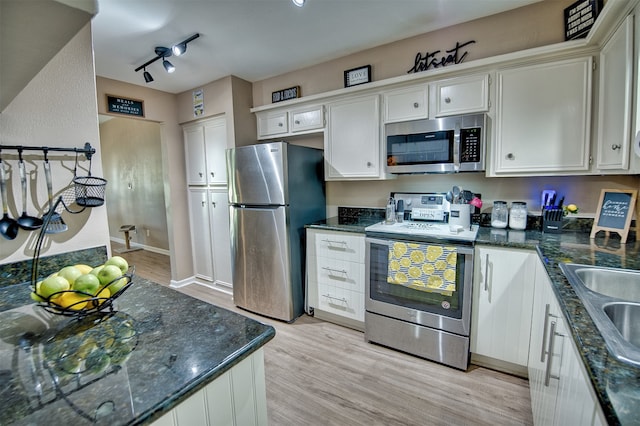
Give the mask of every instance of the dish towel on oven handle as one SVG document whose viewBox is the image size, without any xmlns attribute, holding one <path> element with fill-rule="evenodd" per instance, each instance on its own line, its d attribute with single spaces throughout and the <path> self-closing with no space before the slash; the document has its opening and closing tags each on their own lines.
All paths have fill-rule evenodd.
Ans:
<svg viewBox="0 0 640 426">
<path fill-rule="evenodd" d="M 457 252 L 456 247 L 451 246 L 422 244 L 393 241 L 389 246 L 389 254 L 387 283 L 396 284 L 422 291 L 447 293 L 456 291 L 456 274 Z"/>
</svg>

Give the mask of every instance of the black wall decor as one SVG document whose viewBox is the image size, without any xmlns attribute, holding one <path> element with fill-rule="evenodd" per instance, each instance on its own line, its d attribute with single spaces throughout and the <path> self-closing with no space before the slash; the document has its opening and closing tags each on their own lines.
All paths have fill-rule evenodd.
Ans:
<svg viewBox="0 0 640 426">
<path fill-rule="evenodd" d="M 139 100 L 129 99 L 117 96 L 107 95 L 107 108 L 108 112 L 121 114 L 142 117 L 144 117 L 143 101 Z"/>
<path fill-rule="evenodd" d="M 586 37 L 602 8 L 602 0 L 579 0 L 568 7 L 564 9 L 565 33 L 565 40 L 572 40 Z"/>
<path fill-rule="evenodd" d="M 293 87 L 272 92 L 272 103 L 274 103 L 288 100 L 298 98 L 301 96 L 300 90 L 300 86 Z"/>
<path fill-rule="evenodd" d="M 471 40 L 464 43 L 456 42 L 455 47 L 449 50 L 446 50 L 444 54 L 440 54 L 440 49 L 433 52 L 426 52 L 423 56 L 419 51 L 415 57 L 414 64 L 411 69 L 408 70 L 407 73 L 412 73 L 424 71 L 434 68 L 443 67 L 449 65 L 461 63 L 466 57 L 469 51 L 463 50 L 464 47 L 477 42 L 475 40 Z"/>
</svg>

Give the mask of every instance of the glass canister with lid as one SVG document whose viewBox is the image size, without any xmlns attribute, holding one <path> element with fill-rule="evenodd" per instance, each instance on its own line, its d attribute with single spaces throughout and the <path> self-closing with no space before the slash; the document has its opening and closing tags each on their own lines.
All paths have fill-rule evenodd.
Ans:
<svg viewBox="0 0 640 426">
<path fill-rule="evenodd" d="M 508 212 L 507 203 L 504 201 L 494 201 L 491 216 L 491 226 L 494 228 L 506 228 L 508 224 Z"/>
<path fill-rule="evenodd" d="M 511 202 L 512 203 L 509 215 L 509 226 L 511 229 L 522 230 L 526 229 L 527 221 L 527 207 L 526 202 L 518 201 Z"/>
</svg>

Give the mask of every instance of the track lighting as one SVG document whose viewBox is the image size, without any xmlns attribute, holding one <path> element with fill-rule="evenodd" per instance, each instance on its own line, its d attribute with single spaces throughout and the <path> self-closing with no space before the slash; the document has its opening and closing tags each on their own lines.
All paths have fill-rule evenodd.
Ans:
<svg viewBox="0 0 640 426">
<path fill-rule="evenodd" d="M 168 73 L 173 73 L 176 69 L 174 65 L 166 59 L 172 56 L 179 56 L 185 53 L 187 49 L 187 44 L 200 36 L 198 32 L 187 39 L 174 45 L 170 48 L 159 46 L 155 47 L 154 51 L 157 56 L 135 69 L 135 73 L 141 70 L 144 70 L 143 75 L 146 83 L 154 82 L 154 80 L 150 73 L 145 68 L 158 60 L 162 59 L 163 66 Z M 305 0 L 297 0 L 301 2 Z"/>
<path fill-rule="evenodd" d="M 299 7 L 303 7 L 305 3 L 305 0 L 292 0 L 293 4 Z"/>
</svg>

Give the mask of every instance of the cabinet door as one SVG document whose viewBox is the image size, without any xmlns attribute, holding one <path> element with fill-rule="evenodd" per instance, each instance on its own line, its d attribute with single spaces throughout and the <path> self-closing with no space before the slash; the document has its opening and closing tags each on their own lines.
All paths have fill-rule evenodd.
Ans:
<svg viewBox="0 0 640 426">
<path fill-rule="evenodd" d="M 586 171 L 589 167 L 589 147 L 590 127 L 592 58 L 588 57 L 502 70 L 497 71 L 496 131 L 495 144 L 492 150 L 492 160 L 493 172 L 499 175 L 546 174 L 560 172 Z"/>
<path fill-rule="evenodd" d="M 427 118 L 428 116 L 428 85 L 420 85 L 391 91 L 384 94 L 384 101 L 385 123 L 405 121 L 409 120 Z"/>
<path fill-rule="evenodd" d="M 209 195 L 209 200 L 213 258 L 213 270 L 215 281 L 232 286 L 231 251 L 229 216 L 229 211 L 227 199 L 227 192 L 222 189 L 218 190 L 210 190 Z"/>
<path fill-rule="evenodd" d="M 207 181 L 204 142 L 204 134 L 202 126 L 190 126 L 184 128 L 183 132 L 185 144 L 187 183 L 190 185 L 205 185 Z"/>
<path fill-rule="evenodd" d="M 528 251 L 521 251 L 484 247 L 477 247 L 474 274 L 474 292 L 472 312 L 471 352 L 480 355 L 526 367 L 528 358 L 535 271 L 535 253 Z"/>
<path fill-rule="evenodd" d="M 458 114 L 475 113 L 488 111 L 489 107 L 489 75 L 484 75 L 461 77 L 449 80 L 432 83 L 434 96 L 434 107 L 435 117 L 440 117 Z"/>
<path fill-rule="evenodd" d="M 631 125 L 633 77 L 633 14 L 627 18 L 601 50 L 599 68 L 598 130 L 596 164 L 596 169 L 629 169 L 629 155 L 631 136 Z"/>
<path fill-rule="evenodd" d="M 192 242 L 192 252 L 193 264 L 196 276 L 209 281 L 213 281 L 213 269 L 210 224 L 208 193 L 206 189 L 202 188 L 190 188 L 188 192 L 189 200 L 190 223 Z"/>
<path fill-rule="evenodd" d="M 269 112 L 262 112 L 257 114 L 258 138 L 267 138 L 281 134 L 284 134 L 288 132 L 288 116 L 286 111 L 273 111 Z"/>
<path fill-rule="evenodd" d="M 290 112 L 291 122 L 290 128 L 292 132 L 300 132 L 324 128 L 324 108 L 321 106 L 315 106 L 293 110 Z"/>
<path fill-rule="evenodd" d="M 325 136 L 325 179 L 330 180 L 343 180 L 363 178 L 378 178 L 381 174 L 380 154 L 379 95 L 355 97 L 332 103 L 327 105 L 328 117 L 328 127 Z"/>
<path fill-rule="evenodd" d="M 210 184 L 219 184 L 223 185 L 227 183 L 226 168 L 225 151 L 227 147 L 226 118 L 220 118 L 204 124 L 204 131 L 206 158 L 207 174 L 207 182 Z"/>
</svg>

